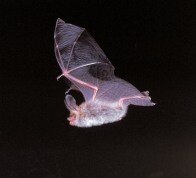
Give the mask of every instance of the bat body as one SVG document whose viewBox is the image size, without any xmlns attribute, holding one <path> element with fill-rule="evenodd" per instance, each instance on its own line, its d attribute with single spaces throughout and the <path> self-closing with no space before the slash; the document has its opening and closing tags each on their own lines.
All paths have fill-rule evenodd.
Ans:
<svg viewBox="0 0 196 178">
<path fill-rule="evenodd" d="M 93 100 L 86 102 L 83 103 L 79 106 L 77 106 L 74 98 L 70 95 L 66 95 L 65 103 L 67 108 L 70 110 L 70 117 L 67 119 L 70 121 L 70 125 L 81 127 L 89 127 L 96 126 L 104 124 L 110 123 L 121 120 L 125 115 L 127 111 L 128 106 L 127 108 L 126 106 L 122 108 L 111 104 L 112 103 L 107 103 L 95 100 L 94 102 Z"/>
<path fill-rule="evenodd" d="M 114 68 L 113 66 L 102 50 L 90 34 L 83 28 L 71 24 L 65 23 L 62 19 L 57 19 L 54 35 L 54 40 L 55 54 L 60 67 L 62 71 L 62 73 L 57 79 L 63 76 L 69 80 L 71 84 L 70 89 L 66 92 L 65 103 L 70 112 L 70 117 L 67 119 L 70 121 L 70 125 L 81 127 L 89 127 L 113 122 L 121 120 L 125 115 L 127 111 L 128 105 L 132 104 L 134 105 L 149 106 L 153 106 L 154 104 L 149 96 L 149 91 L 141 92 L 131 84 L 119 78 L 114 75 Z M 72 96 L 67 94 L 71 89 L 81 91 L 86 101 L 79 106 L 76 105 L 76 101 Z"/>
</svg>

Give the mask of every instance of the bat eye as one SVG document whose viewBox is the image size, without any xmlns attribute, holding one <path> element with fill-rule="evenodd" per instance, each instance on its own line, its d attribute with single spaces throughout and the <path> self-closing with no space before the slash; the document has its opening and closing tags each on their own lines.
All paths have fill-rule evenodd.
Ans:
<svg viewBox="0 0 196 178">
<path fill-rule="evenodd" d="M 75 111 L 73 110 L 77 111 L 78 109 L 78 107 L 74 98 L 70 95 L 66 95 L 65 100 L 65 104 L 67 108 L 71 111 Z"/>
</svg>

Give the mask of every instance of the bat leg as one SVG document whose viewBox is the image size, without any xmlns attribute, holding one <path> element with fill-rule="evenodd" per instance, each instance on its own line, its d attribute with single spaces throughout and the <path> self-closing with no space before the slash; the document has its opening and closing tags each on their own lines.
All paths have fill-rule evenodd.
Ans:
<svg viewBox="0 0 196 178">
<path fill-rule="evenodd" d="M 93 100 L 95 100 L 96 95 L 98 91 L 98 88 L 96 86 L 94 89 Z"/>
<path fill-rule="evenodd" d="M 122 108 L 123 108 L 123 103 L 125 100 L 138 98 L 141 99 L 147 97 L 145 96 L 129 96 L 121 98 L 120 97 L 118 104 L 119 107 Z"/>
</svg>

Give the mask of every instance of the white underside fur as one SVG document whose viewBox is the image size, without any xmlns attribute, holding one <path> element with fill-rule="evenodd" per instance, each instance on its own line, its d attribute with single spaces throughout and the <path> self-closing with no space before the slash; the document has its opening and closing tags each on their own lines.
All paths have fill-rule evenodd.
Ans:
<svg viewBox="0 0 196 178">
<path fill-rule="evenodd" d="M 123 108 L 117 106 L 117 104 L 109 103 L 104 103 L 99 101 L 93 102 L 95 101 L 93 101 L 86 103 L 82 103 L 79 107 L 80 109 L 75 121 L 71 123 L 73 124 L 72 125 L 79 127 L 87 127 L 98 126 L 104 124 L 115 122 L 120 120 L 125 116 L 127 111 L 127 107 L 123 107 Z"/>
</svg>

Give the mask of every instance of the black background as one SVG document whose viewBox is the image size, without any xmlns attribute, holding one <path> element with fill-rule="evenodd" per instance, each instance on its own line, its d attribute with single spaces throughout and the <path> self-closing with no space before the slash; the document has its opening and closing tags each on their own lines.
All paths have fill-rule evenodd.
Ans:
<svg viewBox="0 0 196 178">
<path fill-rule="evenodd" d="M 193 11 L 194 1 L 124 1 L 65 1 L 36 1 L 1 1 L 0 0 L 0 177 L 13 178 L 33 177 L 38 178 L 73 178 L 123 177 L 140 178 L 196 178 L 196 116 L 195 112 L 196 100 L 194 71 L 195 49 L 194 42 L 195 32 Z M 87 129 L 83 129 L 69 126 L 66 118 L 69 114 L 64 105 L 64 93 L 69 87 L 61 80 L 57 83 L 56 78 L 61 72 L 55 58 L 53 46 L 53 35 L 56 19 L 59 17 L 69 23 L 85 27 L 96 40 L 116 68 L 116 75 L 130 82 L 142 91 L 149 90 L 153 101 L 158 104 L 154 107 L 142 107 L 130 106 L 127 116 L 120 122 Z M 81 95 L 76 94 L 81 100 Z"/>
</svg>

